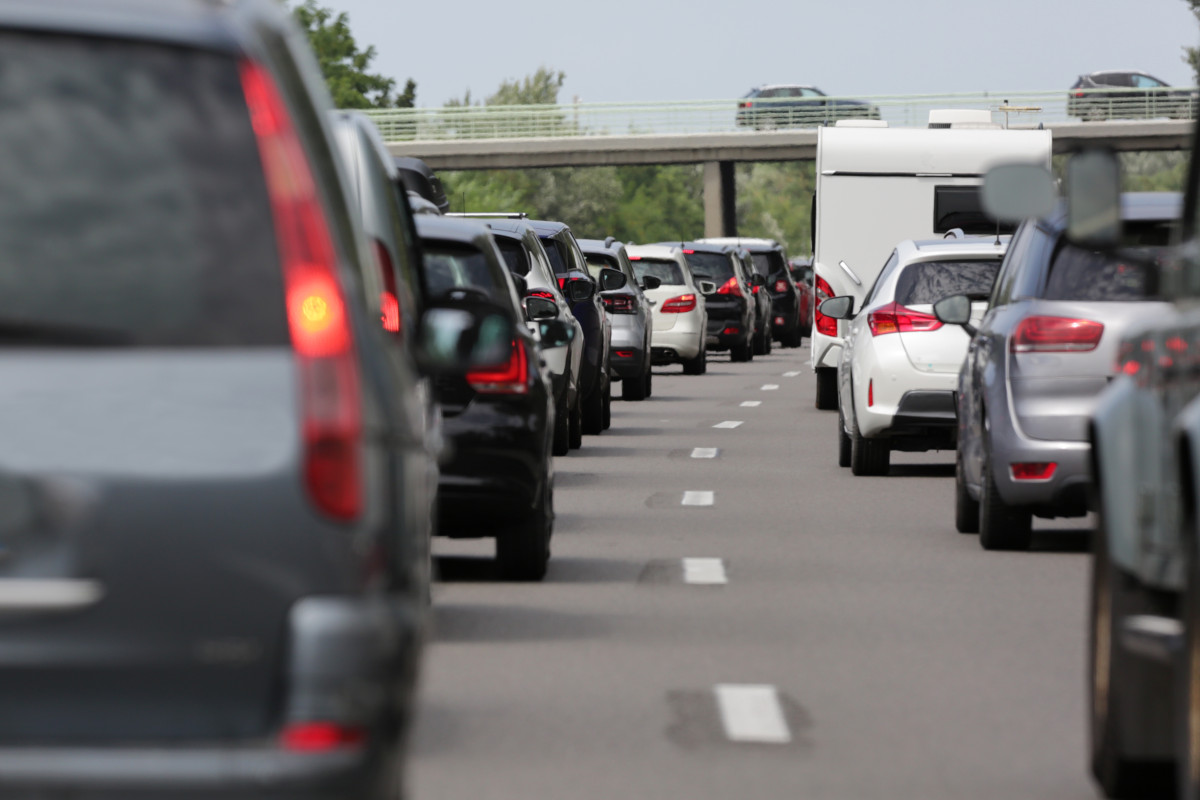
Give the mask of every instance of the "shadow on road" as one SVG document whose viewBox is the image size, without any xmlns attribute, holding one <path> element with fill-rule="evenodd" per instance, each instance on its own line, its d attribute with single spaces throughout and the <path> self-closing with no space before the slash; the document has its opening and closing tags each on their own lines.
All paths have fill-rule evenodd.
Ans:
<svg viewBox="0 0 1200 800">
<path fill-rule="evenodd" d="M 955 466 L 952 462 L 948 464 L 936 463 L 912 463 L 908 464 L 894 464 L 890 466 L 889 476 L 896 477 L 920 477 L 943 478 L 948 477 L 953 478 L 955 473 Z"/>
<path fill-rule="evenodd" d="M 572 613 L 533 607 L 491 604 L 481 605 L 452 603 L 443 605 L 435 602 L 433 609 L 433 642 L 467 643 L 541 641 L 588 638 L 606 635 L 610 632 L 610 622 L 603 615 Z"/>
<path fill-rule="evenodd" d="M 1091 538 L 1094 530 L 1087 528 L 1067 529 L 1035 530 L 1031 551 L 1036 552 L 1081 553 L 1089 553 L 1091 549 Z"/>
<path fill-rule="evenodd" d="M 552 557 L 544 583 L 635 583 L 640 566 L 634 562 L 612 559 L 590 558 Z M 498 583 L 503 582 L 493 558 L 481 556 L 451 555 L 435 556 L 437 583 Z"/>
</svg>

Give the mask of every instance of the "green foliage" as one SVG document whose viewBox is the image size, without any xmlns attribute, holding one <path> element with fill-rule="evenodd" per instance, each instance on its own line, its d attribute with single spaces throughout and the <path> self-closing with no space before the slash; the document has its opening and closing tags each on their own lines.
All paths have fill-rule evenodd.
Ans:
<svg viewBox="0 0 1200 800">
<path fill-rule="evenodd" d="M 815 165 L 813 161 L 738 164 L 736 180 L 738 198 L 737 207 L 738 231 L 741 236 L 771 238 L 780 241 L 785 247 L 790 257 L 811 255 L 811 207 L 815 181 Z"/>
<path fill-rule="evenodd" d="M 561 71 L 556 72 L 542 66 L 531 76 L 527 76 L 521 81 L 503 80 L 498 90 L 485 101 L 485 105 L 538 105 L 542 104 L 553 105 L 558 103 L 558 93 L 565 80 L 565 73 Z"/>
<path fill-rule="evenodd" d="M 350 30 L 348 14 L 344 12 L 335 15 L 331 9 L 318 5 L 317 0 L 307 0 L 293 9 L 293 15 L 306 34 L 315 53 L 336 107 L 343 108 L 411 108 L 415 104 L 416 83 L 411 79 L 407 80 L 403 91 L 398 95 L 394 95 L 396 80 L 367 71 L 376 54 L 374 47 L 360 51 Z"/>
<path fill-rule="evenodd" d="M 1192 68 L 1194 77 L 1193 85 L 1200 85 L 1200 48 L 1192 47 L 1183 47 L 1184 55 L 1182 60 Z M 1184 0 L 1187 4 L 1199 23 L 1200 21 L 1200 0 Z"/>
</svg>

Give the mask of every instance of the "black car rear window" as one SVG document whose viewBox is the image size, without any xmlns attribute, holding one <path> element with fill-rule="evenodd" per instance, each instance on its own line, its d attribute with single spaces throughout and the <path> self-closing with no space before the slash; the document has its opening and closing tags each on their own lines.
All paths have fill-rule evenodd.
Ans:
<svg viewBox="0 0 1200 800">
<path fill-rule="evenodd" d="M 1154 293 L 1156 281 L 1153 269 L 1142 264 L 1161 254 L 1170 241 L 1175 221 L 1151 220 L 1125 221 L 1122 243 L 1138 256 L 1135 263 L 1062 243 L 1058 245 L 1051 262 L 1043 297 L 1049 300 L 1098 301 L 1134 301 L 1147 299 Z"/>
<path fill-rule="evenodd" d="M 706 279 L 711 280 L 721 285 L 734 276 L 734 269 L 730 256 L 723 253 L 695 252 L 685 253 L 685 258 L 694 276 L 699 279 Z"/>
<path fill-rule="evenodd" d="M 782 256 L 778 251 L 769 251 L 767 252 L 755 252 L 751 254 L 754 266 L 756 272 L 766 277 L 787 267 Z"/>
<path fill-rule="evenodd" d="M 685 285 L 686 282 L 681 268 L 674 260 L 632 258 L 632 265 L 636 276 L 639 282 L 647 275 L 658 278 L 665 285 Z"/>
<path fill-rule="evenodd" d="M 288 336 L 274 228 L 258 152 L 235 61 L 227 56 L 176 47 L 80 37 L 0 32 L 0 186 L 0 344 L 83 341 L 134 346 L 215 346 L 287 344 Z"/>
<path fill-rule="evenodd" d="M 549 259 L 552 267 L 556 275 L 567 275 L 570 271 L 562 250 L 563 244 L 556 239 L 549 237 L 543 237 L 542 242 Z"/>
<path fill-rule="evenodd" d="M 426 284 L 431 297 L 436 299 L 457 288 L 467 288 L 476 289 L 496 301 L 506 301 L 507 287 L 492 270 L 485 255 L 474 247 L 461 243 L 425 240 L 423 244 L 425 266 Z"/>
<path fill-rule="evenodd" d="M 526 276 L 530 270 L 530 263 L 524 248 L 520 242 L 496 235 L 495 241 L 505 260 L 507 268 L 515 275 Z"/>
<path fill-rule="evenodd" d="M 1000 259 L 970 260 L 916 262 L 905 267 L 896 279 L 895 301 L 904 306 L 932 304 L 945 297 L 962 294 L 977 300 L 986 300 L 989 296 L 1001 263 Z"/>
</svg>

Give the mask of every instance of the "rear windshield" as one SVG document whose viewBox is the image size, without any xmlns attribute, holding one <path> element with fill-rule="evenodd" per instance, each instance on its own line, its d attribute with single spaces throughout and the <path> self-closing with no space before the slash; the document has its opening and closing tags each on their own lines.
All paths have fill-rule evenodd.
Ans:
<svg viewBox="0 0 1200 800">
<path fill-rule="evenodd" d="M 781 254 L 775 251 L 767 252 L 755 252 L 751 254 L 754 266 L 756 272 L 766 277 L 778 271 L 785 269 L 785 263 Z"/>
<path fill-rule="evenodd" d="M 284 345 L 288 339 L 274 229 L 257 150 L 235 60 L 225 56 L 148 43 L 0 32 L 0 186 L 0 343 L 71 341 L 139 346 Z"/>
<path fill-rule="evenodd" d="M 685 258 L 694 276 L 699 279 L 707 279 L 722 284 L 734 275 L 734 268 L 729 255 L 721 253 L 694 252 L 685 254 Z"/>
<path fill-rule="evenodd" d="M 495 241 L 504 258 L 507 268 L 516 275 L 525 276 L 529 273 L 530 265 L 527 254 L 520 242 L 496 235 Z"/>
<path fill-rule="evenodd" d="M 683 272 L 678 263 L 672 260 L 664 260 L 639 258 L 631 261 L 636 276 L 640 283 L 647 275 L 657 278 L 665 285 L 682 285 L 686 283 Z"/>
<path fill-rule="evenodd" d="M 586 262 L 589 274 L 598 281 L 602 269 L 612 269 L 620 271 L 619 263 L 613 258 L 601 255 L 591 254 L 585 254 Z"/>
<path fill-rule="evenodd" d="M 1125 262 L 1120 259 L 1061 243 L 1052 260 L 1043 297 L 1049 300 L 1096 301 L 1134 301 L 1147 299 L 1155 293 L 1156 277 L 1153 268 Z M 1123 244 L 1131 249 L 1141 262 L 1151 261 L 1162 254 L 1170 240 L 1176 221 L 1141 220 L 1124 223 Z"/>
<path fill-rule="evenodd" d="M 472 288 L 480 291 L 495 300 L 506 301 L 507 288 L 492 271 L 484 254 L 472 247 L 456 243 L 433 241 L 423 241 L 426 281 L 431 298 L 436 299 L 457 288 Z"/>
<path fill-rule="evenodd" d="M 946 297 L 963 294 L 974 300 L 987 300 L 1002 262 L 995 258 L 985 260 L 941 261 L 919 262 L 908 265 L 900 273 L 897 279 L 895 294 L 896 303 L 906 306 L 932 304 Z"/>
</svg>

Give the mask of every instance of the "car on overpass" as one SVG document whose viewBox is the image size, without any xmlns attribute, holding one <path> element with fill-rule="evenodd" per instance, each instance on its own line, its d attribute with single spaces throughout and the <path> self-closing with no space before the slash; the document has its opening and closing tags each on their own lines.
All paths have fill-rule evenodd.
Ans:
<svg viewBox="0 0 1200 800">
<path fill-rule="evenodd" d="M 831 124 L 841 119 L 880 119 L 879 108 L 865 101 L 830 97 L 812 85 L 773 84 L 756 87 L 748 92 L 738 103 L 736 122 L 738 126 L 759 129 L 771 129 L 785 127 L 808 127 Z"/>
<path fill-rule="evenodd" d="M 1165 117 L 1187 119 L 1194 117 L 1200 95 L 1193 89 L 1173 88 L 1160 79 L 1141 71 L 1133 70 L 1108 70 L 1081 75 L 1070 88 L 1067 101 L 1067 114 L 1088 121 L 1111 119 L 1156 118 Z"/>
</svg>

